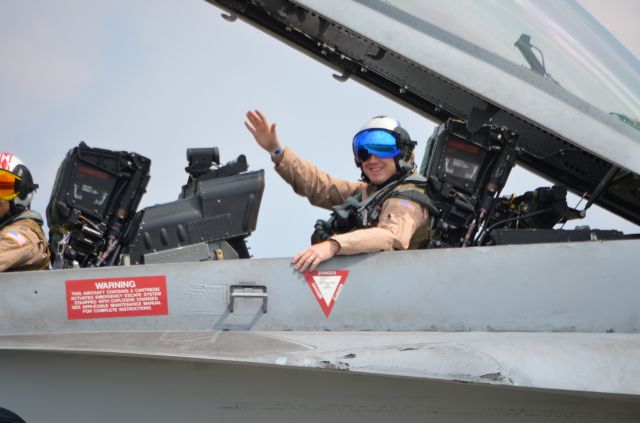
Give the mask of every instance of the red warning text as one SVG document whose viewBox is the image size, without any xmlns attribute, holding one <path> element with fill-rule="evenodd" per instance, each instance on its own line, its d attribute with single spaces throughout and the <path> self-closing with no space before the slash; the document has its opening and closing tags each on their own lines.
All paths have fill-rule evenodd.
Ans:
<svg viewBox="0 0 640 423">
<path fill-rule="evenodd" d="M 166 282 L 166 276 L 137 276 L 135 277 L 100 279 L 66 280 L 67 311 L 69 320 L 120 317 L 168 315 L 168 304 Z"/>
</svg>

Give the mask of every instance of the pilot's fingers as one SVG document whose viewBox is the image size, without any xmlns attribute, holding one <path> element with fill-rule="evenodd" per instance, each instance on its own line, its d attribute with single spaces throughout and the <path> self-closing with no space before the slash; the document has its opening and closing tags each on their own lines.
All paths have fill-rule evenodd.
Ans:
<svg viewBox="0 0 640 423">
<path fill-rule="evenodd" d="M 260 110 L 256 109 L 255 112 L 256 114 L 263 123 L 268 126 L 268 121 L 266 117 L 264 116 Z"/>
<path fill-rule="evenodd" d="M 311 266 L 313 262 L 313 258 L 309 256 L 305 257 L 305 258 L 298 262 L 298 267 L 297 267 L 300 272 L 304 272 Z"/>
<path fill-rule="evenodd" d="M 295 263 L 294 264 L 295 269 L 301 272 L 305 272 L 306 269 L 308 265 L 306 261 L 307 260 L 302 259 L 300 260 L 299 260 Z"/>
<path fill-rule="evenodd" d="M 259 118 L 254 112 L 248 111 L 250 112 L 247 112 L 246 116 L 249 121 L 254 127 L 258 127 L 262 125 L 262 121 Z"/>
<path fill-rule="evenodd" d="M 319 263 L 319 259 L 315 258 L 312 257 L 305 261 L 305 263 L 301 272 L 314 271 L 317 266 Z"/>
<path fill-rule="evenodd" d="M 305 254 L 306 250 L 302 250 L 304 251 L 301 251 L 293 257 L 291 263 L 294 264 Z"/>
<path fill-rule="evenodd" d="M 293 258 L 292 263 L 297 270 L 301 272 L 305 272 L 310 266 L 314 266 L 314 261 L 318 260 L 315 254 L 307 249 L 299 253 Z M 315 263 L 316 266 L 319 263 Z"/>
<path fill-rule="evenodd" d="M 293 258 L 291 262 L 297 270 L 300 270 L 301 266 L 302 265 L 304 260 L 303 261 L 304 254 L 306 250 L 299 253 Z"/>
<path fill-rule="evenodd" d="M 245 121 L 244 124 L 247 129 L 248 129 L 251 134 L 255 136 L 256 134 L 256 130 L 252 125 Z"/>
<path fill-rule="evenodd" d="M 319 258 L 315 258 L 311 263 L 309 268 L 308 271 L 314 271 L 318 265 L 319 265 L 322 260 Z"/>
</svg>

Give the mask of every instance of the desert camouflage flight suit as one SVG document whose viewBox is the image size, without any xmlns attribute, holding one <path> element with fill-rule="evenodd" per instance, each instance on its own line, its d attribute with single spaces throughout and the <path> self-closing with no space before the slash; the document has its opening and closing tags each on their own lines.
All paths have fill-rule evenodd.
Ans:
<svg viewBox="0 0 640 423">
<path fill-rule="evenodd" d="M 380 214 L 375 226 L 351 232 L 330 236 L 340 244 L 339 256 L 382 251 L 401 250 L 416 248 L 429 236 L 427 226 L 429 215 L 427 209 L 413 201 L 403 198 L 391 197 L 383 202 Z M 280 157 L 274 159 L 276 172 L 300 195 L 307 197 L 311 204 L 328 209 L 336 205 L 342 204 L 349 197 L 361 192 L 363 201 L 375 191 L 375 186 L 364 182 L 352 182 L 332 177 L 312 164 L 298 157 L 290 148 L 286 147 Z M 401 184 L 395 190 L 399 191 L 415 189 L 414 184 Z"/>
<path fill-rule="evenodd" d="M 47 241 L 41 227 L 42 221 L 41 216 L 36 212 L 30 211 L 26 211 L 21 214 L 16 216 L 0 228 L 0 271 L 6 271 L 39 270 L 48 268 L 50 261 L 50 254 Z"/>
</svg>

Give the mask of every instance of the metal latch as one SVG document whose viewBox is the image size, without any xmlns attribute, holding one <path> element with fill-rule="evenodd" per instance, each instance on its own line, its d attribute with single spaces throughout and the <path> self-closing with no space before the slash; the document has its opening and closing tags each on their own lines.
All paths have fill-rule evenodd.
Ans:
<svg viewBox="0 0 640 423">
<path fill-rule="evenodd" d="M 267 287 L 263 285 L 242 284 L 240 285 L 231 285 L 229 288 L 230 297 L 229 304 L 229 310 L 232 314 L 234 311 L 234 302 L 236 298 L 262 298 L 262 309 L 263 313 L 267 313 L 267 304 L 268 298 L 267 291 Z"/>
</svg>

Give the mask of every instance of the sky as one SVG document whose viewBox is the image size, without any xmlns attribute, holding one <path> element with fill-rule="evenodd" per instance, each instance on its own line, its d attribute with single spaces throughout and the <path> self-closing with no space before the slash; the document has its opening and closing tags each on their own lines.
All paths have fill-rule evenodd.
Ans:
<svg viewBox="0 0 640 423">
<path fill-rule="evenodd" d="M 277 124 L 281 142 L 336 177 L 357 181 L 361 172 L 354 166 L 350 144 L 353 134 L 373 115 L 394 115 L 418 142 L 418 160 L 434 125 L 425 118 L 351 80 L 341 83 L 331 78 L 334 71 L 243 22 L 229 23 L 220 17 L 222 11 L 202 0 L 92 0 L 26 0 L 0 2 L 0 125 L 0 148 L 18 156 L 29 166 L 39 187 L 32 208 L 44 215 L 57 169 L 67 152 L 82 141 L 93 147 L 136 152 L 151 159 L 151 179 L 140 207 L 174 201 L 186 179 L 186 148 L 218 146 L 222 163 L 245 153 L 251 170 L 265 169 L 266 184 L 256 231 L 247 240 L 254 257 L 289 257 L 307 246 L 316 219 L 329 217 L 327 211 L 310 206 L 307 200 L 294 194 L 275 172 L 268 155 L 257 146 L 243 124 L 246 110 L 258 108 Z M 581 4 L 608 27 L 639 58 L 640 38 L 636 24 L 640 15 L 640 2 L 632 0 L 581 0 Z M 638 232 L 638 227 L 597 209 L 577 224 L 606 229 L 614 228 Z M 503 193 L 520 193 L 548 184 L 516 169 Z"/>
</svg>

